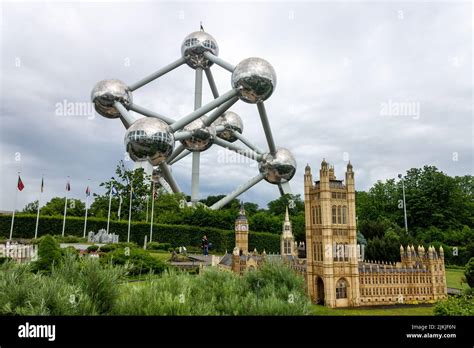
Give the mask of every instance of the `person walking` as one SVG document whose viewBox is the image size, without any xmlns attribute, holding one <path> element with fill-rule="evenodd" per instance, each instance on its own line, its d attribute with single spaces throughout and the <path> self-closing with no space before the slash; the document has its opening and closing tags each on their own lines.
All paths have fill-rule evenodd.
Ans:
<svg viewBox="0 0 474 348">
<path fill-rule="evenodd" d="M 204 235 L 201 242 L 202 244 L 203 253 L 206 257 L 208 255 L 209 247 L 209 240 L 208 240 L 206 235 Z"/>
</svg>

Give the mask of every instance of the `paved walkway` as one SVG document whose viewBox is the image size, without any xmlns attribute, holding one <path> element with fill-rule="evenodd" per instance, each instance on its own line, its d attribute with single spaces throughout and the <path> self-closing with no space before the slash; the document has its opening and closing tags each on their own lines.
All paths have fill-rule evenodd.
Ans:
<svg viewBox="0 0 474 348">
<path fill-rule="evenodd" d="M 448 286 L 447 291 L 447 293 L 450 295 L 458 295 L 462 294 L 462 290 L 455 288 L 449 288 Z"/>
<path fill-rule="evenodd" d="M 189 268 L 198 266 L 203 265 L 203 266 L 207 266 L 211 265 L 212 261 L 211 261 L 212 256 L 210 255 L 204 256 L 206 255 L 198 254 L 188 254 L 187 257 L 191 260 L 187 261 L 179 262 L 174 261 L 170 262 L 170 264 L 176 266 L 185 268 Z"/>
</svg>

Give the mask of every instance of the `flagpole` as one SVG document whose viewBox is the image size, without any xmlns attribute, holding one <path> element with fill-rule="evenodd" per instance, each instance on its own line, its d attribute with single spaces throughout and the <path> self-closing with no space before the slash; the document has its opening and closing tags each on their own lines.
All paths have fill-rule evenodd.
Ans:
<svg viewBox="0 0 474 348">
<path fill-rule="evenodd" d="M 130 198 L 129 209 L 128 226 L 127 243 L 131 242 L 130 241 L 130 237 L 131 219 L 132 202 L 133 194 L 133 188 L 131 182 L 130 185 Z"/>
<path fill-rule="evenodd" d="M 70 178 L 68 175 L 68 183 L 66 187 L 65 200 L 64 210 L 63 219 L 62 235 L 64 238 L 65 228 L 66 219 L 67 209 L 67 195 L 68 191 L 69 179 Z"/>
<path fill-rule="evenodd" d="M 152 185 L 152 201 L 151 212 L 151 216 L 150 221 L 151 219 L 150 230 L 150 238 L 149 242 L 152 242 L 153 230 L 153 224 L 154 206 L 154 202 L 155 186 L 155 182 L 153 182 Z"/>
<path fill-rule="evenodd" d="M 88 214 L 88 207 L 90 192 L 88 194 L 87 190 L 90 190 L 90 179 L 88 179 L 88 186 L 86 190 L 86 199 L 85 214 L 84 227 L 83 238 L 86 238 L 87 218 Z"/>
<path fill-rule="evenodd" d="M 118 217 L 118 221 L 120 221 L 121 211 L 122 200 L 122 196 L 120 194 L 119 197 L 119 202 Z"/>
<path fill-rule="evenodd" d="M 18 190 L 18 183 L 19 179 L 17 181 L 17 186 L 15 190 L 14 204 L 12 216 L 11 226 L 9 238 L 10 242 L 12 240 L 12 236 L 14 224 L 15 213 L 17 200 Z M 21 178 L 20 177 L 20 172 L 18 172 L 18 178 Z"/>
<path fill-rule="evenodd" d="M 40 210 L 40 202 L 43 190 L 43 177 L 42 175 L 42 180 L 40 192 L 38 202 L 38 206 L 37 215 L 35 231 L 35 237 L 33 238 L 37 239 L 38 231 L 39 220 Z"/>
<path fill-rule="evenodd" d="M 148 222 L 148 216 L 149 202 L 149 198 L 147 194 L 146 197 L 146 222 Z"/>
<path fill-rule="evenodd" d="M 110 189 L 109 197 L 109 201 L 108 213 L 107 224 L 107 231 L 106 229 L 107 235 L 109 232 L 110 219 L 111 209 L 111 205 L 112 195 L 113 183 Z"/>
</svg>

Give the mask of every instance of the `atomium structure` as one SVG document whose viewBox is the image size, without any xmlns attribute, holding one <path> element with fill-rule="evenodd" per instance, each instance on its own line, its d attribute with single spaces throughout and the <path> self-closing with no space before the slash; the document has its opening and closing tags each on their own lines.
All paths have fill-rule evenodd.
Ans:
<svg viewBox="0 0 474 348">
<path fill-rule="evenodd" d="M 117 79 L 104 80 L 97 83 L 90 94 L 97 113 L 107 118 L 120 118 L 126 129 L 124 141 L 126 150 L 136 166 L 144 167 L 152 176 L 152 180 L 168 191 L 177 193 L 181 191 L 170 170 L 172 165 L 192 153 L 191 206 L 199 201 L 200 154 L 214 145 L 220 146 L 250 158 L 258 162 L 258 174 L 210 207 L 212 209 L 219 209 L 262 180 L 278 186 L 281 194 L 291 193 L 289 182 L 296 172 L 296 161 L 289 150 L 276 147 L 268 119 L 264 103 L 272 94 L 276 86 L 277 79 L 274 69 L 266 60 L 254 57 L 245 59 L 235 66 L 218 57 L 219 49 L 216 40 L 203 30 L 189 34 L 184 40 L 181 47 L 181 57 L 175 61 L 136 83 L 129 85 Z M 194 111 L 177 120 L 139 106 L 133 102 L 133 92 L 184 64 L 195 70 L 195 88 Z M 243 136 L 243 122 L 239 115 L 229 110 L 239 99 L 247 103 L 256 104 L 268 146 L 268 150 L 261 150 L 250 141 Z M 214 64 L 231 73 L 231 89 L 220 95 L 210 69 Z M 202 94 L 203 74 L 205 74 L 214 98 L 208 103 L 202 106 Z M 238 145 L 238 141 L 246 147 Z"/>
</svg>

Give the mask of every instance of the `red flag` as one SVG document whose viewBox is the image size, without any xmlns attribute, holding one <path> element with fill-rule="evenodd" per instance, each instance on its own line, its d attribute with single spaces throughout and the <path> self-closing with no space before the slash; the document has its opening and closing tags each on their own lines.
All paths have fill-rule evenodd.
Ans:
<svg viewBox="0 0 474 348">
<path fill-rule="evenodd" d="M 22 181 L 20 176 L 18 176 L 18 184 L 17 186 L 19 191 L 22 191 L 24 188 L 25 187 Z"/>
</svg>

